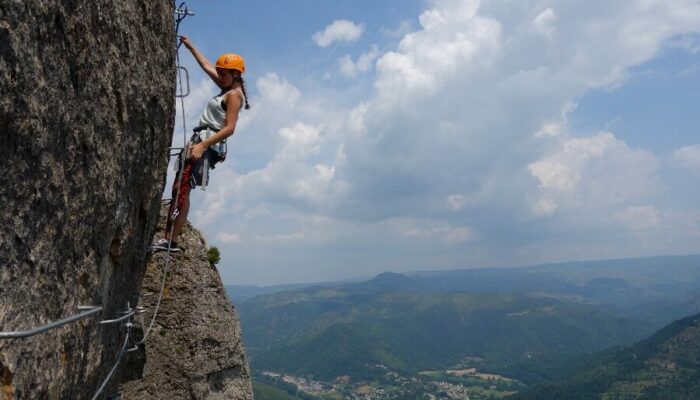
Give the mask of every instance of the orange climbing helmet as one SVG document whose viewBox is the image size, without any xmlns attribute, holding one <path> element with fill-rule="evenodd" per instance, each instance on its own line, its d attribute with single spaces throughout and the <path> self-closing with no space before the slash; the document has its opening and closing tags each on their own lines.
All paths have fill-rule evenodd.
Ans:
<svg viewBox="0 0 700 400">
<path fill-rule="evenodd" d="M 245 63 L 244 59 L 240 55 L 232 53 L 225 53 L 218 58 L 216 62 L 216 67 L 218 68 L 238 70 L 241 74 L 245 72 Z"/>
</svg>

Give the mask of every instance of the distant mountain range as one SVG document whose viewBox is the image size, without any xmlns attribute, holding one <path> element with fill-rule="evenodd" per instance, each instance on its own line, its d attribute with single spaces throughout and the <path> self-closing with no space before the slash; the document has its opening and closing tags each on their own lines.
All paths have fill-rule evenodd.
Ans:
<svg viewBox="0 0 700 400">
<path fill-rule="evenodd" d="M 390 290 L 411 290 L 429 292 L 524 293 L 544 293 L 576 299 L 614 309 L 631 318 L 650 322 L 658 328 L 674 320 L 700 311 L 700 255 L 688 255 L 590 261 L 550 264 L 513 268 L 490 268 L 438 271 L 427 271 L 388 275 L 394 277 L 392 281 L 382 283 L 373 278 L 358 282 L 349 281 L 283 285 L 261 287 L 255 286 L 227 286 L 228 293 L 236 304 L 256 296 L 312 287 L 343 287 L 347 285 L 383 284 Z"/>
</svg>

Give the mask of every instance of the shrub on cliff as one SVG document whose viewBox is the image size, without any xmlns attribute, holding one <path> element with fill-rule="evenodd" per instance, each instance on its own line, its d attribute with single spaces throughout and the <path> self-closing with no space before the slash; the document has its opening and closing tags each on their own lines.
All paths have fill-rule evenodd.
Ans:
<svg viewBox="0 0 700 400">
<path fill-rule="evenodd" d="M 208 261 L 213 265 L 219 264 L 220 260 L 220 253 L 218 248 L 214 246 L 213 246 L 208 249 L 207 254 Z"/>
</svg>

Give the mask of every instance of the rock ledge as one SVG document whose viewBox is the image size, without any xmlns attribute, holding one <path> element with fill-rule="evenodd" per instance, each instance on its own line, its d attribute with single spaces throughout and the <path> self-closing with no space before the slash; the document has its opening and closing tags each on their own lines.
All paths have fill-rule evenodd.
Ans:
<svg viewBox="0 0 700 400">
<path fill-rule="evenodd" d="M 142 351 L 131 353 L 123 368 L 121 391 L 122 399 L 253 399 L 251 381 L 238 316 L 224 288 L 217 270 L 207 259 L 207 246 L 203 236 L 188 223 L 183 229 L 180 244 L 184 251 L 170 255 L 170 264 L 159 312 L 152 330 Z M 144 319 L 136 324 L 137 331 L 147 329 L 157 301 L 168 257 L 164 251 L 151 256 L 143 282 L 141 304 L 147 311 L 140 316 Z M 161 216 L 161 228 L 166 216 L 162 211 Z"/>
</svg>

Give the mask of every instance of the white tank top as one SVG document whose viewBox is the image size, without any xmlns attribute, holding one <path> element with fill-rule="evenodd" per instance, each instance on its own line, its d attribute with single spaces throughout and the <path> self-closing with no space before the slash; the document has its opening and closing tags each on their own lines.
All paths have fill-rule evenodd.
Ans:
<svg viewBox="0 0 700 400">
<path fill-rule="evenodd" d="M 222 107 L 223 99 L 228 92 L 226 92 L 216 96 L 209 100 L 205 108 L 200 117 L 199 126 L 207 126 L 211 128 L 199 132 L 201 139 L 205 140 L 212 136 L 224 126 L 225 126 L 226 112 Z M 209 147 L 218 152 L 224 152 L 225 140 L 224 140 Z M 240 88 L 232 89 L 238 92 L 241 98 L 241 109 L 245 101 L 245 98 Z"/>
</svg>

